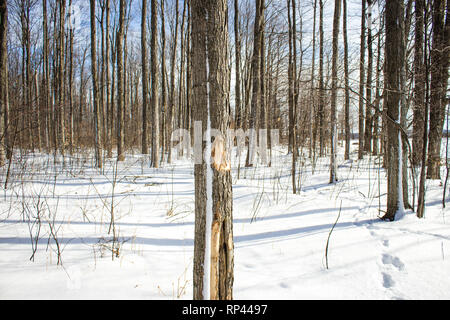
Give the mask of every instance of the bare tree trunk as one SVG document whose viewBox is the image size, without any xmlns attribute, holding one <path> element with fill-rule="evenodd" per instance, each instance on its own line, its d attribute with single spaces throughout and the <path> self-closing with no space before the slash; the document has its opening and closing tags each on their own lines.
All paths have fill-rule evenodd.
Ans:
<svg viewBox="0 0 450 320">
<path fill-rule="evenodd" d="M 234 25 L 235 47 L 235 107 L 235 128 L 242 128 L 242 116 L 241 95 L 241 83 L 240 79 L 241 67 L 241 45 L 240 32 L 239 9 L 239 0 L 234 0 Z"/>
<path fill-rule="evenodd" d="M 424 64 L 423 60 L 424 44 L 424 0 L 415 0 L 415 30 L 414 53 L 414 97 L 413 120 L 412 159 L 413 165 L 419 165 L 422 158 L 423 142 L 422 140 L 425 116 L 424 111 L 424 101 L 425 93 L 424 89 L 425 83 Z"/>
<path fill-rule="evenodd" d="M 8 109 L 8 78 L 7 65 L 8 61 L 7 54 L 7 41 L 8 15 L 7 0 L 0 0 L 0 167 L 4 165 L 6 160 L 6 155 L 7 145 L 6 141 L 7 131 L 8 130 L 7 125 L 5 122 L 5 115 Z"/>
<path fill-rule="evenodd" d="M 179 79 L 178 84 L 179 82 L 178 103 L 178 124 L 179 128 L 184 128 L 185 130 L 184 122 L 186 110 L 185 100 L 185 63 L 187 51 L 186 40 L 186 35 L 187 33 L 185 27 L 186 16 L 187 4 L 186 0 L 184 3 L 182 17 L 180 32 L 180 43 L 181 41 L 180 48 L 181 52 L 180 53 L 180 64 Z M 181 150 L 181 156 L 183 151 Z"/>
<path fill-rule="evenodd" d="M 40 98 L 39 83 L 38 76 L 38 72 L 36 71 L 34 75 L 35 101 L 35 109 L 36 129 L 37 148 L 40 152 L 41 150 L 41 111 Z"/>
<path fill-rule="evenodd" d="M 367 13 L 367 40 L 368 62 L 367 69 L 366 92 L 366 99 L 365 97 L 366 105 L 365 120 L 364 143 L 364 152 L 370 153 L 372 149 L 371 143 L 372 141 L 372 83 L 373 56 L 372 39 L 372 5 L 372 0 L 367 0 L 367 6 L 368 4 Z"/>
<path fill-rule="evenodd" d="M 208 15 L 207 53 L 208 57 L 210 93 L 209 97 L 210 107 L 210 119 L 211 127 L 219 130 L 223 138 L 223 143 L 217 136 L 212 149 L 213 163 L 213 195 L 212 199 L 213 205 L 212 209 L 213 217 L 212 225 L 211 262 L 211 299 L 233 300 L 234 260 L 233 225 L 232 206 L 232 182 L 228 152 L 229 148 L 226 137 L 231 118 L 229 111 L 229 88 L 230 70 L 228 60 L 228 9 L 227 0 L 214 0 L 211 5 Z M 261 5 L 264 6 L 264 0 Z"/>
<path fill-rule="evenodd" d="M 418 218 L 423 218 L 425 213 L 425 191 L 426 169 L 426 163 L 427 139 L 429 104 L 429 94 L 430 90 L 429 85 L 429 62 L 427 46 L 420 48 L 416 48 L 415 63 L 416 69 L 420 63 L 421 74 L 420 74 L 425 82 L 425 86 L 419 89 L 424 90 L 418 93 L 419 97 L 423 93 L 423 98 L 422 105 L 425 110 L 416 110 L 422 113 L 423 117 L 422 126 L 423 124 L 422 133 L 422 149 L 420 153 L 421 157 L 420 161 L 421 167 L 418 196 L 417 215 Z M 423 44 L 428 44 L 428 34 L 425 22 L 423 21 L 428 21 L 428 12 L 425 0 L 416 0 L 416 23 L 422 24 L 420 32 L 423 32 L 422 36 Z M 424 60 L 418 61 L 418 54 Z M 421 15 L 419 18 L 417 11 L 419 11 Z M 419 32 L 416 26 L 416 32 Z M 416 34 L 416 40 L 418 35 Z M 419 107 L 415 105 L 415 108 Z"/>
<path fill-rule="evenodd" d="M 163 129 L 161 131 L 162 135 L 161 139 L 162 145 L 162 150 L 161 159 L 163 160 L 165 155 L 166 147 L 166 130 L 167 100 L 166 72 L 166 45 L 165 22 L 165 0 L 161 0 L 161 47 L 162 45 L 161 52 L 161 88 L 162 86 L 161 93 L 162 95 L 161 100 L 162 104 L 161 108 L 162 112 L 162 123 L 161 125 Z"/>
<path fill-rule="evenodd" d="M 107 106 L 106 96 L 107 96 L 105 91 L 106 87 L 106 47 L 105 24 L 106 8 L 106 4 L 104 0 L 102 0 L 100 4 L 101 10 L 101 18 L 100 22 L 101 32 L 101 46 L 100 50 L 99 65 L 102 67 L 99 71 L 100 80 L 99 83 L 99 98 L 100 118 L 99 125 L 101 129 L 102 133 L 102 139 L 101 143 L 102 147 L 106 147 L 106 116 L 105 111 Z"/>
<path fill-rule="evenodd" d="M 65 46 L 64 42 L 65 34 L 65 14 L 66 0 L 61 0 L 59 6 L 60 9 L 59 14 L 59 38 L 58 44 L 59 50 L 58 89 L 58 95 L 59 117 L 58 121 L 59 133 L 58 137 L 60 150 L 61 153 L 64 157 L 65 147 L 65 106 L 64 108 L 65 100 L 64 90 L 65 86 L 64 81 L 65 59 Z"/>
<path fill-rule="evenodd" d="M 151 106 L 153 115 L 152 120 L 152 159 L 151 161 L 154 168 L 159 168 L 159 157 L 160 151 L 159 149 L 160 143 L 159 110 L 159 73 L 157 57 L 158 43 L 157 41 L 158 37 L 157 22 L 158 18 L 157 11 L 157 0 L 151 0 L 151 92 L 152 95 L 151 100 Z"/>
<path fill-rule="evenodd" d="M 382 113 L 380 106 L 382 98 L 382 94 L 380 93 L 381 73 L 381 55 L 382 57 L 381 50 L 381 33 L 379 33 L 377 37 L 378 37 L 377 42 L 377 52 L 376 75 L 376 79 L 375 100 L 374 105 L 375 111 L 373 123 L 373 131 L 372 154 L 377 156 L 379 152 L 379 145 L 381 140 L 380 137 L 380 116 Z M 380 17 L 380 30 L 382 30 L 384 21 L 382 17 Z"/>
<path fill-rule="evenodd" d="M 172 163 L 172 143 L 170 142 L 173 128 L 174 111 L 175 103 L 175 66 L 177 45 L 178 33 L 178 26 L 179 6 L 179 2 L 180 1 L 176 0 L 175 22 L 175 27 L 173 43 L 171 54 L 171 67 L 170 84 L 169 107 L 167 125 L 167 137 L 169 142 L 168 159 L 167 158 L 168 163 Z"/>
<path fill-rule="evenodd" d="M 123 54 L 125 18 L 125 0 L 120 0 L 119 17 L 119 26 L 116 38 L 117 70 L 117 100 L 118 104 L 117 111 L 117 147 L 118 161 L 124 161 L 125 157 L 123 147 L 124 149 L 124 71 Z"/>
<path fill-rule="evenodd" d="M 192 0 L 192 20 L 193 20 L 191 37 L 192 41 L 192 62 L 196 67 L 193 73 L 193 109 L 194 121 L 201 123 L 200 132 L 196 132 L 203 137 L 206 131 L 207 115 L 206 107 L 208 102 L 207 81 L 207 69 L 206 40 L 207 26 L 206 17 L 207 13 L 203 1 L 199 0 Z M 204 288 L 204 276 L 210 272 L 204 268 L 206 241 L 206 206 L 207 202 L 206 173 L 207 168 L 204 157 L 195 153 L 194 175 L 195 177 L 195 227 L 194 250 L 193 277 L 193 299 L 199 300 L 211 298 L 204 295 L 204 291 L 208 292 L 209 288 Z M 205 151 L 205 143 L 202 142 L 201 151 Z M 196 126 L 195 130 L 200 129 Z"/>
<path fill-rule="evenodd" d="M 110 35 L 109 31 L 110 21 L 110 0 L 106 0 L 106 24 L 105 28 L 106 40 L 105 54 L 106 68 L 106 93 L 107 115 L 107 122 L 105 135 L 106 139 L 107 157 L 110 158 L 112 157 L 112 149 L 113 141 L 112 143 L 113 131 L 113 117 L 114 113 L 113 102 L 114 98 L 110 95 L 114 95 L 114 90 L 111 89 L 110 63 Z"/>
<path fill-rule="evenodd" d="M 69 151 L 72 156 L 73 152 L 74 145 L 73 134 L 74 128 L 73 109 L 73 87 L 74 83 L 73 60 L 73 56 L 74 36 L 74 32 L 72 22 L 73 17 L 72 16 L 73 12 L 72 11 L 72 0 L 69 0 L 69 9 L 71 10 L 69 13 L 69 71 L 69 127 Z"/>
<path fill-rule="evenodd" d="M 202 164 L 196 161 L 195 168 L 196 211 L 194 257 L 194 299 L 212 299 L 229 300 L 233 299 L 234 263 L 234 252 L 232 218 L 232 188 L 227 147 L 226 130 L 230 122 L 229 105 L 229 80 L 230 74 L 227 50 L 228 33 L 227 28 L 227 2 L 223 0 L 210 1 L 206 7 L 203 1 L 193 0 L 192 5 L 192 63 L 196 66 L 193 78 L 194 119 L 199 121 L 203 124 L 207 123 L 209 115 L 211 127 L 220 131 L 222 137 L 216 136 L 213 146 L 212 153 L 213 161 L 212 168 L 207 168 L 201 154 L 195 156 Z M 212 214 L 211 239 L 204 239 L 209 235 L 205 232 L 206 228 L 207 214 Z M 210 270 L 204 270 L 205 248 L 210 250 Z M 210 288 L 204 288 L 204 274 L 210 275 Z M 206 170 L 212 170 L 212 181 L 206 181 Z M 207 184 L 212 182 L 211 194 L 207 195 Z M 206 198 L 210 197 L 212 208 L 207 209 Z M 205 130 L 203 125 L 195 130 Z M 207 77 L 209 86 L 207 90 Z M 204 150 L 205 144 L 200 148 Z"/>
<path fill-rule="evenodd" d="M 316 18 L 317 0 L 314 0 L 313 26 L 312 53 L 311 81 L 310 95 L 309 122 L 309 155 L 310 159 L 313 159 L 313 150 L 315 147 L 313 133 L 314 112 L 315 108 L 315 74 L 316 40 Z"/>
<path fill-rule="evenodd" d="M 47 0 L 43 0 L 43 52 L 44 76 L 44 82 L 45 112 L 45 122 L 46 126 L 45 131 L 45 143 L 48 153 L 50 150 L 50 141 L 49 137 L 51 133 L 51 122 L 49 118 L 50 116 L 50 109 L 51 111 L 50 105 L 51 101 L 50 96 L 50 77 L 49 56 L 48 49 L 49 51 L 48 37 L 47 14 Z"/>
<path fill-rule="evenodd" d="M 102 134 L 100 124 L 100 113 L 98 85 L 97 70 L 97 64 L 96 41 L 96 29 L 95 4 L 95 0 L 90 0 L 91 43 L 91 73 L 93 88 L 94 115 L 95 137 L 95 150 L 96 166 L 101 169 L 103 165 L 102 156 L 102 149 L 101 145 L 102 139 Z"/>
<path fill-rule="evenodd" d="M 325 133 L 324 122 L 324 101 L 325 97 L 324 80 L 324 46 L 323 17 L 323 0 L 320 0 L 319 3 L 320 8 L 319 17 L 319 36 L 320 40 L 319 57 L 319 106 L 318 110 L 319 122 L 319 156 L 323 156 L 324 154 L 325 143 L 324 138 Z"/>
<path fill-rule="evenodd" d="M 257 141 L 257 131 L 259 128 L 259 120 L 261 104 L 261 87 L 260 80 L 261 71 L 260 73 L 261 53 L 261 39 L 263 31 L 264 7 L 264 0 L 256 0 L 256 8 L 254 29 L 253 54 L 251 64 L 253 86 L 252 89 L 252 107 L 249 122 L 249 129 L 252 130 L 250 134 L 246 163 L 246 167 L 251 167 L 254 163 L 254 151 Z"/>
<path fill-rule="evenodd" d="M 366 0 L 362 0 L 361 30 L 360 41 L 360 62 L 359 67 L 360 71 L 359 82 L 359 127 L 358 134 L 359 138 L 358 153 L 358 159 L 363 159 L 364 143 L 364 97 L 364 84 L 365 72 L 364 68 L 365 60 L 365 32 L 366 26 L 365 28 L 366 18 Z"/>
<path fill-rule="evenodd" d="M 337 86 L 338 78 L 337 80 L 338 57 L 338 46 L 339 26 L 340 20 L 341 0 L 336 0 L 335 3 L 333 23 L 333 31 L 332 66 L 332 80 L 331 103 L 331 123 L 330 134 L 331 138 L 330 173 L 330 178 L 329 182 L 333 183 L 337 181 L 337 171 L 336 152 L 337 144 L 336 115 L 337 93 Z"/>
<path fill-rule="evenodd" d="M 141 46 L 142 68 L 142 145 L 141 154 L 148 154 L 148 134 L 147 130 L 148 124 L 148 118 L 147 114 L 148 108 L 148 72 L 147 65 L 148 67 L 147 56 L 147 36 L 146 34 L 147 0 L 142 0 L 142 7 L 141 30 Z"/>
<path fill-rule="evenodd" d="M 387 111 L 386 115 L 387 137 L 387 163 L 388 183 L 387 198 L 387 211 L 383 218 L 388 220 L 393 221 L 397 212 L 403 210 L 402 171 L 402 140 L 400 128 L 401 104 L 401 94 L 400 89 L 402 67 L 404 60 L 403 35 L 404 37 L 404 22 L 403 7 L 401 3 L 396 1 L 388 1 L 386 4 L 386 39 L 385 52 L 386 74 L 386 103 Z"/>
<path fill-rule="evenodd" d="M 343 0 L 343 31 L 344 53 L 344 70 L 345 92 L 345 103 L 344 107 L 345 127 L 345 144 L 344 159 L 347 160 L 351 157 L 349 155 L 350 153 L 350 134 L 351 136 L 350 127 L 350 101 L 349 78 L 348 52 L 347 22 L 347 0 Z"/>
<path fill-rule="evenodd" d="M 445 105 L 448 77 L 448 71 L 449 59 L 448 48 L 450 40 L 445 29 L 450 27 L 448 25 L 449 17 L 447 17 L 447 26 L 444 25 L 445 9 L 445 0 L 435 0 L 433 4 L 432 27 L 433 36 L 431 53 L 431 61 L 430 108 L 430 123 L 429 134 L 428 157 L 428 162 L 427 179 L 440 179 L 440 155 L 442 138 L 442 134 L 445 110 Z"/>
</svg>

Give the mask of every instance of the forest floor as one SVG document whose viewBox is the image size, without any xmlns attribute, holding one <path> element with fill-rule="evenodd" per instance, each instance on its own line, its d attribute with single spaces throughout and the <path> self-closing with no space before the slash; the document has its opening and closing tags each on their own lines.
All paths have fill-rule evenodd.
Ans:
<svg viewBox="0 0 450 320">
<path fill-rule="evenodd" d="M 194 238 L 194 179 L 192 162 L 181 159 L 152 170 L 141 155 L 131 155 L 116 167 L 113 161 L 107 162 L 102 173 L 93 167 L 92 160 L 83 160 L 83 156 L 65 158 L 65 167 L 60 163 L 54 165 L 52 156 L 33 154 L 16 158 L 6 190 L 4 186 L 6 168 L 1 169 L 2 189 L 0 193 L 0 299 L 191 299 Z M 425 219 L 418 220 L 411 210 L 398 215 L 395 222 L 384 222 L 379 219 L 386 207 L 386 178 L 377 158 L 368 156 L 363 160 L 344 161 L 341 153 L 338 158 L 338 183 L 329 185 L 328 159 L 319 157 L 314 168 L 305 157 L 299 161 L 299 194 L 292 194 L 290 170 L 292 158 L 283 150 L 274 153 L 271 167 L 259 165 L 252 168 L 240 168 L 238 180 L 237 159 L 233 157 L 233 176 L 235 264 L 234 299 L 450 299 L 450 212 L 448 195 L 446 209 L 442 208 L 442 181 L 427 181 Z M 110 225 L 112 207 L 115 224 Z M 327 259 L 325 253 L 328 236 L 329 240 Z M 63 265 L 58 265 L 58 251 Z M 442 178 L 447 173 L 443 165 Z M 30 260 L 35 247 L 34 259 Z"/>
</svg>

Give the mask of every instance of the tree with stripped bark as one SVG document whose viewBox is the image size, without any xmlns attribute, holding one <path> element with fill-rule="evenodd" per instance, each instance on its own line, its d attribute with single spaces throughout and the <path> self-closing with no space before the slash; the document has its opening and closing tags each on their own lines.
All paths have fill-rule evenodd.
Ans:
<svg viewBox="0 0 450 320">
<path fill-rule="evenodd" d="M 228 61 L 229 57 L 227 48 L 228 38 L 227 0 L 211 0 L 206 7 L 203 1 L 195 0 L 191 2 L 192 18 L 192 62 L 196 67 L 193 73 L 193 112 L 195 124 L 195 130 L 202 138 L 204 133 L 208 131 L 207 141 L 199 146 L 202 151 L 207 150 L 206 158 L 211 156 L 211 160 L 201 158 L 204 152 L 196 152 L 195 171 L 195 231 L 194 254 L 194 299 L 210 299 L 231 300 L 233 296 L 234 266 L 233 222 L 232 213 L 232 185 L 228 150 L 229 146 L 226 131 L 230 124 L 231 118 L 228 106 L 229 102 L 229 84 L 230 70 Z M 208 140 L 214 131 L 214 141 Z"/>
</svg>

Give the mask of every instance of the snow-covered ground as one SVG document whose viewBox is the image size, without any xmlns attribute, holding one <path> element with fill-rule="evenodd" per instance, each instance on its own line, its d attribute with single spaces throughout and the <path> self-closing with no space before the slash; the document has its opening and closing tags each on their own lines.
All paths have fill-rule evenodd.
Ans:
<svg viewBox="0 0 450 320">
<path fill-rule="evenodd" d="M 94 169 L 91 162 L 76 158 L 66 159 L 65 170 L 60 164 L 54 165 L 52 156 L 32 155 L 16 164 L 6 190 L 2 189 L 0 196 L 0 299 L 191 299 L 194 226 L 194 183 L 192 162 L 181 159 L 159 169 L 151 169 L 141 156 L 130 156 L 115 169 L 114 162 L 107 162 L 103 173 Z M 443 210 L 441 202 L 443 188 L 439 181 L 427 181 L 425 219 L 419 220 L 410 210 L 393 222 L 384 222 L 379 219 L 386 202 L 386 180 L 384 170 L 379 168 L 379 158 L 368 157 L 361 161 L 343 161 L 342 156 L 338 157 L 338 183 L 329 186 L 328 158 L 318 159 L 312 175 L 312 166 L 306 159 L 299 166 L 300 191 L 296 196 L 291 193 L 290 157 L 281 150 L 275 152 L 272 167 L 241 168 L 238 180 L 235 158 L 233 171 L 235 266 L 234 295 L 235 299 L 450 299 L 450 219 L 448 206 Z M 113 259 L 111 250 L 113 227 L 110 234 L 111 207 L 114 207 L 115 231 L 118 237 L 119 255 Z M 340 216 L 329 240 L 327 270 L 325 250 L 329 233 L 340 212 Z M 37 242 L 37 250 L 31 262 L 32 248 Z M 58 265 L 58 244 L 63 265 Z M 6 167 L 1 171 L 3 188 Z"/>
</svg>

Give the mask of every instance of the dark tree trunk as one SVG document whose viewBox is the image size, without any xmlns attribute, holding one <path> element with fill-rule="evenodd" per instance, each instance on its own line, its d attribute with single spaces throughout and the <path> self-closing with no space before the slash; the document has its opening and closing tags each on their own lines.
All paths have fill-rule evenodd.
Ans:
<svg viewBox="0 0 450 320">
<path fill-rule="evenodd" d="M 445 0 L 435 0 L 433 4 L 432 25 L 433 40 L 432 41 L 430 73 L 431 73 L 430 96 L 430 124 L 429 133 L 428 156 L 428 162 L 427 179 L 440 179 L 440 158 L 443 126 L 445 113 L 446 95 L 448 79 L 449 53 L 448 47 L 450 44 L 450 40 L 448 34 L 449 22 L 450 18 L 447 16 L 446 26 L 444 23 L 445 11 Z"/>
<path fill-rule="evenodd" d="M 7 54 L 7 41 L 8 15 L 7 0 L 0 0 L 0 167 L 4 165 L 6 160 L 6 155 L 7 145 L 6 141 L 7 131 L 7 125 L 5 122 L 5 115 L 8 109 L 8 78 L 7 65 L 8 61 Z"/>
<path fill-rule="evenodd" d="M 253 130 L 250 135 L 246 163 L 246 167 L 252 166 L 254 163 L 254 157 L 255 153 L 254 151 L 257 141 L 257 131 L 259 128 L 259 122 L 261 103 L 261 80 L 260 76 L 261 74 L 260 70 L 261 66 L 261 41 L 264 24 L 263 20 L 264 18 L 264 0 L 256 0 L 256 8 L 254 28 L 253 54 L 251 64 L 253 86 L 252 89 L 252 103 L 251 114 L 249 120 L 249 129 Z"/>
<path fill-rule="evenodd" d="M 159 108 L 159 73 L 157 57 L 158 45 L 158 37 L 157 22 L 158 18 L 157 11 L 158 6 L 157 4 L 157 0 L 151 0 L 151 49 L 150 47 L 151 55 L 151 95 L 152 123 L 152 167 L 157 168 L 159 167 L 159 158 L 160 151 L 159 149 L 160 143 Z"/>
<path fill-rule="evenodd" d="M 94 114 L 95 138 L 95 151 L 96 165 L 98 168 L 102 168 L 102 149 L 101 147 L 102 139 L 100 123 L 100 113 L 98 85 L 97 70 L 97 64 L 96 41 L 96 28 L 95 5 L 95 0 L 90 0 L 90 13 L 91 35 L 91 73 L 93 89 Z"/>
<path fill-rule="evenodd" d="M 241 128 L 242 117 L 241 94 L 241 83 L 240 79 L 241 65 L 241 43 L 240 34 L 239 11 L 239 0 L 234 0 L 234 24 L 235 46 L 235 79 L 236 77 L 235 84 L 235 128 Z"/>
<path fill-rule="evenodd" d="M 372 23 L 372 0 L 367 0 L 368 9 L 367 12 L 367 40 L 368 62 L 367 68 L 366 91 L 366 105 L 365 120 L 364 143 L 364 152 L 370 153 L 372 149 L 371 147 L 372 137 L 372 130 L 373 116 L 372 107 L 373 109 L 372 100 L 372 81 L 373 59 L 372 34 L 372 29 L 371 31 Z"/>
<path fill-rule="evenodd" d="M 350 134 L 351 136 L 350 127 L 350 101 L 349 78 L 348 52 L 347 21 L 347 0 L 343 0 L 343 30 L 344 52 L 344 70 L 345 92 L 344 119 L 345 125 L 344 123 L 345 131 L 345 144 L 344 159 L 348 160 L 350 156 Z"/>
<path fill-rule="evenodd" d="M 424 92 L 425 80 L 425 74 L 423 57 L 424 51 L 424 35 L 425 31 L 424 26 L 424 4 L 425 0 L 415 0 L 415 31 L 414 54 L 414 96 L 413 119 L 412 159 L 412 163 L 416 166 L 420 164 L 422 158 L 424 121 L 425 119 L 424 106 L 425 90 Z"/>
<path fill-rule="evenodd" d="M 192 62 L 195 67 L 193 75 L 193 113 L 195 121 L 200 121 L 201 129 L 197 126 L 195 130 L 205 131 L 209 116 L 211 128 L 221 131 L 222 137 L 216 137 L 212 149 L 213 162 L 211 168 L 213 176 L 212 183 L 212 211 L 211 239 L 206 239 L 206 217 L 207 213 L 206 200 L 211 195 L 207 195 L 206 166 L 201 154 L 195 154 L 195 201 L 196 207 L 194 257 L 194 299 L 212 299 L 231 300 L 234 276 L 234 252 L 232 218 L 232 188 L 227 147 L 226 130 L 230 124 L 229 103 L 229 80 L 230 74 L 227 51 L 228 34 L 227 29 L 227 2 L 223 0 L 210 1 L 206 7 L 203 1 L 194 0 L 191 4 L 192 8 Z M 206 242 L 210 243 L 210 288 L 204 291 L 204 265 Z M 210 292 L 210 297 L 204 296 L 204 292 Z M 201 149 L 206 149 L 203 142 Z M 209 96 L 207 87 L 209 83 Z"/>
<path fill-rule="evenodd" d="M 404 49 L 403 45 L 404 27 L 404 21 L 403 7 L 401 3 L 396 1 L 388 1 L 386 4 L 386 19 L 385 23 L 386 35 L 385 53 L 386 73 L 386 107 L 387 146 L 386 150 L 387 162 L 388 183 L 387 198 L 387 211 L 383 218 L 392 221 L 398 211 L 403 209 L 402 174 L 402 161 L 401 157 L 402 153 L 402 141 L 400 127 L 401 105 L 401 76 L 404 60 Z"/>
<path fill-rule="evenodd" d="M 147 0 L 142 0 L 142 7 L 141 30 L 141 45 L 142 67 L 142 145 L 141 154 L 148 154 L 148 134 L 147 130 L 148 124 L 148 117 L 147 113 L 148 109 L 148 78 L 147 45 L 146 25 L 147 9 Z"/>
<path fill-rule="evenodd" d="M 325 100 L 324 102 L 325 97 L 324 78 L 324 42 L 323 19 L 323 0 L 320 0 L 319 4 L 320 8 L 319 17 L 319 36 L 320 40 L 319 57 L 319 105 L 318 109 L 319 125 L 319 156 L 324 156 L 325 140 L 325 132 L 324 123 L 325 119 L 324 108 Z"/>
<path fill-rule="evenodd" d="M 123 47 L 124 43 L 123 38 L 124 38 L 125 10 L 125 0 L 120 0 L 119 19 L 119 26 L 116 38 L 117 70 L 117 86 L 118 90 L 117 95 L 117 100 L 118 104 L 117 111 L 117 151 L 118 161 L 124 161 L 125 158 L 124 153 L 124 86 L 124 78 Z"/>
<path fill-rule="evenodd" d="M 333 183 L 337 181 L 337 168 L 336 155 L 337 141 L 336 118 L 337 90 L 337 84 L 338 80 L 337 76 L 338 62 L 338 41 L 340 20 L 341 0 L 336 0 L 335 3 L 333 23 L 333 37 L 332 60 L 332 80 L 331 103 L 331 121 L 330 136 L 331 140 L 330 142 L 331 146 L 330 165 L 330 178 L 329 182 Z"/>
<path fill-rule="evenodd" d="M 169 142 L 168 153 L 168 160 L 167 158 L 168 163 L 172 163 L 172 147 L 171 138 L 173 127 L 174 118 L 175 98 L 175 66 L 177 45 L 178 33 L 178 26 L 179 4 L 178 0 L 176 0 L 175 9 L 175 27 L 173 43 L 171 54 L 171 65 L 170 84 L 169 105 L 167 125 L 167 137 Z"/>
<path fill-rule="evenodd" d="M 359 69 L 360 73 L 359 78 L 359 117 L 358 134 L 359 138 L 358 153 L 358 159 L 362 159 L 364 151 L 364 118 L 365 120 L 364 111 L 364 94 L 365 64 L 365 50 L 366 14 L 366 0 L 362 0 L 362 14 L 361 19 L 360 52 L 360 60 Z"/>
</svg>

